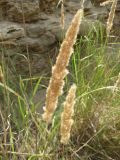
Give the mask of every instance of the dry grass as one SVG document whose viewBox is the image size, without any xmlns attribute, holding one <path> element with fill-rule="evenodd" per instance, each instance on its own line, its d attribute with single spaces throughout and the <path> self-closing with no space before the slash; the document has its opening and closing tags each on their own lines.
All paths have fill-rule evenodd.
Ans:
<svg viewBox="0 0 120 160">
<path fill-rule="evenodd" d="M 113 0 L 111 8 L 107 22 L 107 29 L 106 27 L 107 36 L 109 36 L 111 30 L 113 25 L 114 15 L 115 17 L 115 11 L 117 4 L 117 0 Z"/>
<path fill-rule="evenodd" d="M 65 144 L 69 144 L 68 143 L 70 136 L 71 126 L 72 128 L 73 122 L 74 122 L 72 118 L 74 111 L 75 98 L 76 90 L 76 86 L 77 85 L 73 84 L 70 89 L 67 96 L 65 101 L 64 104 L 64 110 L 61 116 L 61 129 L 60 127 L 61 135 L 61 143 Z"/>
<path fill-rule="evenodd" d="M 57 107 L 58 99 L 59 95 L 63 94 L 62 93 L 63 88 L 64 84 L 64 78 L 68 73 L 67 69 L 66 68 L 69 62 L 71 55 L 73 52 L 73 46 L 77 37 L 77 32 L 78 34 L 80 24 L 83 16 L 83 10 L 78 10 L 78 11 L 72 21 L 70 26 L 69 27 L 60 49 L 60 51 L 57 58 L 56 63 L 53 67 L 52 70 L 52 77 L 51 77 L 49 85 L 47 90 L 46 97 L 46 103 L 44 109 L 43 119 L 48 123 L 50 123 L 52 118 L 52 116 L 54 112 Z"/>
<path fill-rule="evenodd" d="M 0 65 L 0 82 L 3 82 L 3 76 L 4 78 L 3 74 L 2 67 Z"/>
<path fill-rule="evenodd" d="M 64 29 L 65 18 L 64 7 L 64 0 L 62 0 L 61 3 L 61 27 L 63 31 Z"/>
</svg>

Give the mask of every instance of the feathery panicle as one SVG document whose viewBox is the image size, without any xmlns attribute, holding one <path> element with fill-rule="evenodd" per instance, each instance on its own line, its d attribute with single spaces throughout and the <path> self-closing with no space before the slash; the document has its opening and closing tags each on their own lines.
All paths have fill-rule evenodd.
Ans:
<svg viewBox="0 0 120 160">
<path fill-rule="evenodd" d="M 61 6 L 61 26 L 63 30 L 64 28 L 64 23 L 65 19 L 64 8 L 64 0 L 62 0 L 61 3 L 62 3 Z"/>
<path fill-rule="evenodd" d="M 79 26 L 81 22 L 83 15 L 83 9 L 79 9 L 81 10 L 78 10 L 72 21 L 70 26 L 69 27 L 64 40 L 62 43 L 59 53 L 57 58 L 56 63 L 52 69 L 52 74 L 47 91 L 46 95 L 46 99 L 43 116 L 43 120 L 47 122 L 48 123 L 51 121 L 52 117 L 53 114 L 57 106 L 58 98 L 62 93 L 62 91 L 64 84 L 64 78 L 68 73 L 66 66 L 68 65 L 70 57 L 73 51 L 73 46 L 75 42 L 77 35 L 77 34 L 79 30 Z"/>
<path fill-rule="evenodd" d="M 107 29 L 106 27 L 107 36 L 109 36 L 111 29 L 113 25 L 113 20 L 115 15 L 115 11 L 117 4 L 117 0 L 113 0 L 111 8 L 107 22 Z"/>
<path fill-rule="evenodd" d="M 3 82 L 3 79 L 4 77 L 1 65 L 0 66 L 0 82 Z"/>
<path fill-rule="evenodd" d="M 75 96 L 76 90 L 76 86 L 77 85 L 73 84 L 70 89 L 67 96 L 65 101 L 64 104 L 64 110 L 61 116 L 61 126 L 60 130 L 61 136 L 61 143 L 66 144 L 67 144 L 70 137 L 71 125 L 72 127 L 73 121 L 72 117 L 74 112 Z"/>
<path fill-rule="evenodd" d="M 68 29 L 64 40 L 61 46 L 59 54 L 56 61 L 56 64 L 59 70 L 63 69 L 62 70 L 64 69 L 62 68 L 66 68 L 67 64 L 68 65 L 70 57 L 73 51 L 73 46 L 75 42 L 77 35 L 77 34 L 79 30 L 79 26 L 81 22 L 83 15 L 83 9 L 80 10 L 79 9 L 71 23 L 70 27 Z M 60 68 L 59 66 L 60 64 Z"/>
</svg>

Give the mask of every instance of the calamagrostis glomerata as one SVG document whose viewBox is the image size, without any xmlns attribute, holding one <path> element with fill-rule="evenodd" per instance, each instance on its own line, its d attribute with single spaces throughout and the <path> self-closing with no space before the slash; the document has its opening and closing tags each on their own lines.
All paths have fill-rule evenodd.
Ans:
<svg viewBox="0 0 120 160">
<path fill-rule="evenodd" d="M 56 62 L 52 69 L 52 75 L 49 84 L 48 89 L 47 87 L 46 99 L 43 116 L 43 120 L 47 122 L 47 123 L 51 122 L 52 116 L 57 106 L 58 100 L 58 95 L 59 97 L 62 93 L 62 91 L 64 84 L 64 78 L 68 73 L 66 66 L 68 65 L 70 57 L 73 51 L 73 46 L 75 42 L 77 35 L 77 34 L 79 30 L 79 26 L 81 22 L 83 15 L 83 9 L 79 9 L 81 10 L 78 10 L 72 21 L 70 26 L 69 27 L 65 36 L 65 38 L 62 43 L 61 46 Z"/>
<path fill-rule="evenodd" d="M 61 0 L 61 26 L 63 30 L 64 28 L 64 23 L 65 19 L 64 8 L 64 0 Z"/>
<path fill-rule="evenodd" d="M 71 127 L 73 123 L 73 121 L 72 116 L 74 112 L 75 96 L 76 90 L 76 86 L 77 85 L 73 84 L 70 89 L 67 96 L 65 101 L 64 104 L 64 110 L 61 116 L 61 126 L 60 130 L 61 136 L 61 143 L 66 144 L 67 144 L 70 137 L 70 133 Z"/>
<path fill-rule="evenodd" d="M 113 25 L 114 15 L 115 17 L 115 11 L 117 4 L 117 0 L 113 0 L 111 8 L 107 22 L 107 29 L 106 27 L 107 36 L 109 36 L 110 31 Z"/>
</svg>

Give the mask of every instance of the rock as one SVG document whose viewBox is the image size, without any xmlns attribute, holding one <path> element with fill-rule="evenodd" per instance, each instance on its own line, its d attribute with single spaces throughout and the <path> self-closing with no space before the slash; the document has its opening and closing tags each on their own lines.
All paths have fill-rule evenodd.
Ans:
<svg viewBox="0 0 120 160">
<path fill-rule="evenodd" d="M 12 59 L 14 62 L 14 66 L 16 70 L 17 74 L 24 75 L 25 77 L 30 75 L 29 74 L 30 70 L 29 69 L 31 69 L 31 72 L 32 76 L 37 76 L 35 77 L 42 76 L 44 77 L 50 75 L 51 71 L 51 62 L 48 56 L 49 55 L 44 55 L 40 54 L 40 55 L 36 52 L 37 53 L 33 52 L 32 51 L 29 55 L 29 57 L 28 59 L 28 55 L 23 55 L 22 53 L 18 52 L 15 53 L 17 54 L 12 55 Z M 47 80 L 43 79 L 42 82 L 45 84 Z M 11 67 L 11 65 L 8 66 Z M 30 64 L 30 68 L 29 67 Z"/>
<path fill-rule="evenodd" d="M 54 10 L 57 4 L 58 3 L 54 0 L 39 0 L 39 6 L 41 11 L 45 11 L 50 12 Z"/>
<path fill-rule="evenodd" d="M 44 110 L 43 109 L 44 104 L 45 106 L 46 93 L 46 89 L 44 89 L 40 88 L 39 90 L 33 98 L 33 103 L 37 106 L 36 110 L 37 108 L 37 113 L 38 113 L 42 114 Z"/>
<path fill-rule="evenodd" d="M 53 35 L 49 32 L 46 33 L 40 37 L 39 38 L 35 38 L 25 37 L 20 39 L 16 41 L 18 45 L 21 49 L 22 51 L 26 51 L 26 46 L 28 46 L 29 51 L 33 52 L 44 53 L 49 50 L 51 46 L 55 44 L 56 41 L 54 35 Z"/>
<path fill-rule="evenodd" d="M 1 0 L 0 3 L 0 5 L 6 4 L 8 1 L 9 0 Z"/>
<path fill-rule="evenodd" d="M 118 64 L 120 63 L 119 57 L 120 49 L 120 44 L 113 44 L 105 47 L 105 51 L 106 55 L 105 55 L 107 63 L 110 67 L 113 67 L 113 61 L 115 64 L 115 61 L 117 65 Z"/>
<path fill-rule="evenodd" d="M 40 22 L 36 23 L 26 24 L 26 31 L 27 35 L 31 38 L 38 38 L 45 34 L 47 31 L 47 29 L 45 25 L 45 24 L 44 20 L 41 24 L 41 22 L 39 23 Z M 47 21 L 46 19 L 45 21 Z"/>
<path fill-rule="evenodd" d="M 8 20 L 16 22 L 30 22 L 37 21 L 39 18 L 39 1 L 37 0 L 31 1 L 33 0 L 26 0 L 21 2 L 20 0 L 14 1 L 16 0 L 11 0 L 11 2 L 10 0 L 8 4 L 7 2 L 7 7 L 8 9 L 6 13 L 6 15 L 8 19 Z"/>
<path fill-rule="evenodd" d="M 65 7 L 66 5 L 66 10 L 70 13 L 75 13 L 77 9 L 78 10 L 81 6 L 81 5 L 79 1 L 73 2 L 75 1 L 69 1 L 71 2 L 67 3 L 66 3 Z"/>
<path fill-rule="evenodd" d="M 22 37 L 24 37 L 24 30 L 20 25 L 8 22 L 0 22 L 0 41 L 10 40 L 14 39 L 18 39 Z"/>
</svg>

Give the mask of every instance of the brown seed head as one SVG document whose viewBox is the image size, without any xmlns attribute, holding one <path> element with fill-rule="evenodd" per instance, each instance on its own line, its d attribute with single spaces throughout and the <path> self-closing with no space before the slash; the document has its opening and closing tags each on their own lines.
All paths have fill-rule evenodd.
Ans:
<svg viewBox="0 0 120 160">
<path fill-rule="evenodd" d="M 64 104 L 64 110 L 61 116 L 61 127 L 60 129 L 61 133 L 60 131 L 61 135 L 61 143 L 66 144 L 67 144 L 70 137 L 70 133 L 73 122 L 73 121 L 72 117 L 74 112 L 75 96 L 76 90 L 76 86 L 77 85 L 73 84 L 70 89 L 67 96 L 65 101 Z"/>
<path fill-rule="evenodd" d="M 53 114 L 57 106 L 58 100 L 58 98 L 62 93 L 63 88 L 64 84 L 64 78 L 68 73 L 66 66 L 68 65 L 69 61 L 70 58 L 73 51 L 73 46 L 77 37 L 77 34 L 79 30 L 79 26 L 81 22 L 83 15 L 83 9 L 79 9 L 81 10 L 78 10 L 72 21 L 70 26 L 69 27 L 64 40 L 62 44 L 57 58 L 56 63 L 52 69 L 52 75 L 50 80 L 49 85 L 47 89 L 46 99 L 45 106 L 45 111 L 43 114 L 43 120 L 47 122 L 48 123 L 50 123 Z"/>
<path fill-rule="evenodd" d="M 113 25 L 114 15 L 115 17 L 115 11 L 117 4 L 117 0 L 113 0 L 113 1 L 109 15 L 107 22 L 107 26 L 106 30 L 107 36 L 109 36 L 111 29 Z"/>
</svg>

